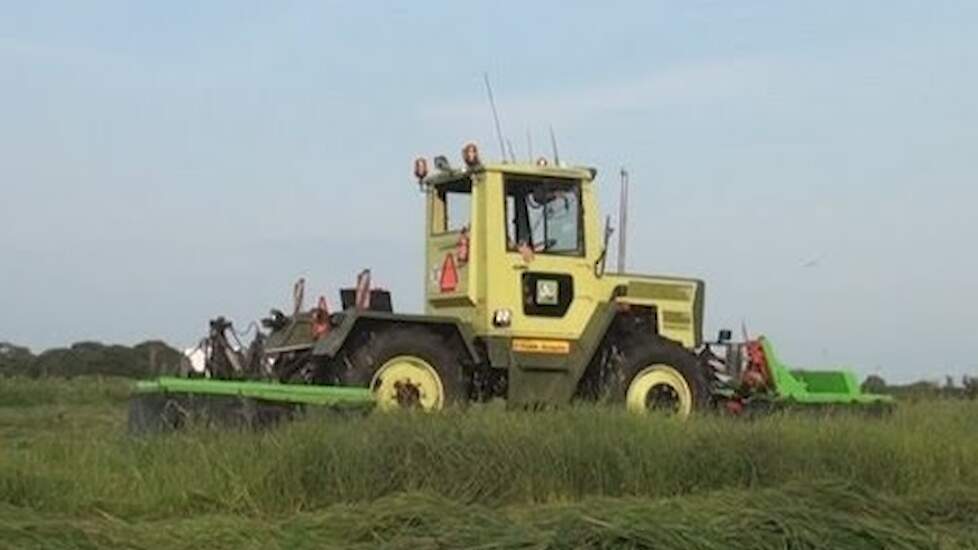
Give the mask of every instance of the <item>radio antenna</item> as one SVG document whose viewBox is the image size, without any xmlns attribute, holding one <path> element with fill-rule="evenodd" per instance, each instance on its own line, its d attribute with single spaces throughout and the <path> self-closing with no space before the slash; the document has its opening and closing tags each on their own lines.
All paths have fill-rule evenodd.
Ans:
<svg viewBox="0 0 978 550">
<path fill-rule="evenodd" d="M 484 72 L 483 74 L 489 102 L 494 121 L 495 129 L 499 143 L 502 158 L 505 162 L 506 156 L 506 149 L 500 121 L 495 103 L 488 72 Z"/>
<path fill-rule="evenodd" d="M 533 163 L 533 148 L 531 132 L 529 128 L 527 128 L 526 133 L 527 144 L 527 148 L 528 162 Z"/>
<path fill-rule="evenodd" d="M 511 142 L 508 138 L 505 140 L 507 147 L 508 151 L 510 160 L 511 162 L 516 163 L 516 158 L 513 147 Z"/>
<path fill-rule="evenodd" d="M 554 131 L 552 125 L 549 126 L 549 131 L 555 166 L 560 166 L 560 161 L 558 149 L 557 142 Z"/>
</svg>

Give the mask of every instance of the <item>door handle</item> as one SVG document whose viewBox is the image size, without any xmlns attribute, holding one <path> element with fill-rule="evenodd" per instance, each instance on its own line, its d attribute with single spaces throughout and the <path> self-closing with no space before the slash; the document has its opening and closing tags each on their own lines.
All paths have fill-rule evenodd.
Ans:
<svg viewBox="0 0 978 550">
<path fill-rule="evenodd" d="M 519 263 L 515 264 L 513 264 L 512 267 L 514 270 L 521 271 L 525 271 L 528 269 L 528 265 Z"/>
</svg>

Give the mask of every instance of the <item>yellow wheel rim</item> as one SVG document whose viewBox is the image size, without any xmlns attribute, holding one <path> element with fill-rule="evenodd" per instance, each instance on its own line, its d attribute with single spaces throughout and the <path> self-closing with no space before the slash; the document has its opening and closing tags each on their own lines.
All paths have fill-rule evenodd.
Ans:
<svg viewBox="0 0 978 550">
<path fill-rule="evenodd" d="M 668 365 L 656 364 L 645 368 L 634 377 L 628 388 L 626 396 L 627 410 L 643 414 L 661 407 L 681 419 L 687 418 L 692 411 L 693 401 L 693 396 L 689 385 L 679 371 Z"/>
<path fill-rule="evenodd" d="M 417 357 L 404 355 L 392 358 L 383 364 L 373 376 L 370 386 L 379 407 L 383 410 L 389 410 L 401 408 L 419 408 L 423 410 L 440 410 L 444 404 L 444 390 L 442 382 L 437 372 L 429 363 Z"/>
</svg>

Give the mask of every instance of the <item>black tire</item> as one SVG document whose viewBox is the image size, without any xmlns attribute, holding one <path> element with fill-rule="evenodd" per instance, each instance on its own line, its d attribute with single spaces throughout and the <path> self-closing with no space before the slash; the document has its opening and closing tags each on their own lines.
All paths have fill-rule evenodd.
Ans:
<svg viewBox="0 0 978 550">
<path fill-rule="evenodd" d="M 697 356 L 677 342 L 655 335 L 650 334 L 629 339 L 621 348 L 614 375 L 611 379 L 610 397 L 613 401 L 625 404 L 630 388 L 640 374 L 647 373 L 646 369 L 653 365 L 660 365 L 673 368 L 683 378 L 691 393 L 691 412 L 695 413 L 708 408 L 711 402 L 711 395 L 708 374 L 701 364 Z"/>
<path fill-rule="evenodd" d="M 436 372 L 441 384 L 442 396 L 440 408 L 464 402 L 467 394 L 467 388 L 465 374 L 454 347 L 441 336 L 431 331 L 418 327 L 394 327 L 377 332 L 366 342 L 349 356 L 349 366 L 344 375 L 344 385 L 366 387 L 376 392 L 384 380 L 375 380 L 375 376 L 380 368 L 393 358 L 404 356 L 417 358 L 425 362 Z"/>
</svg>

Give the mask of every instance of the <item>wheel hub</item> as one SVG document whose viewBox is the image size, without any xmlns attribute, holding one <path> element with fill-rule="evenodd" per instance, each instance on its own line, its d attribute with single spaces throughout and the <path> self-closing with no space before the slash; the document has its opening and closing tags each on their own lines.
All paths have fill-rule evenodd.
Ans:
<svg viewBox="0 0 978 550">
<path fill-rule="evenodd" d="M 399 356 L 386 361 L 374 374 L 370 387 L 380 408 L 387 410 L 393 409 L 416 408 L 424 410 L 438 410 L 444 406 L 444 391 L 442 381 L 436 370 L 426 360 L 413 356 Z"/>
<path fill-rule="evenodd" d="M 412 383 L 409 379 L 399 380 L 394 383 L 395 399 L 402 408 L 416 408 L 420 405 L 421 399 L 421 390 L 419 385 Z"/>
<path fill-rule="evenodd" d="M 666 384 L 656 384 L 647 392 L 645 406 L 647 410 L 671 414 L 675 414 L 679 412 L 681 404 L 681 399 L 679 394 L 673 386 Z"/>
</svg>

